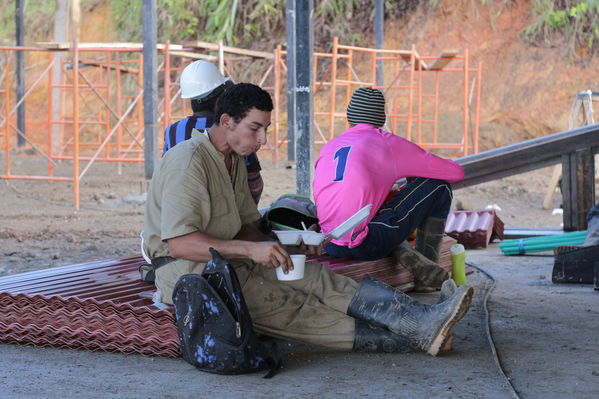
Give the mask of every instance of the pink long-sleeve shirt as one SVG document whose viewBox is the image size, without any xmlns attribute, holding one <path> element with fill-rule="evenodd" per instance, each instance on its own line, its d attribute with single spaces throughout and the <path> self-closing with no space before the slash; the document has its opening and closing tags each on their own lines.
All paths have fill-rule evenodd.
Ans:
<svg viewBox="0 0 599 399">
<path fill-rule="evenodd" d="M 441 158 L 421 148 L 412 142 L 368 124 L 358 124 L 327 143 L 321 150 L 315 165 L 313 188 L 317 214 L 322 231 L 327 234 L 367 204 L 372 204 L 370 217 L 339 240 L 332 240 L 335 244 L 352 248 L 360 245 L 368 233 L 368 224 L 376 214 L 398 179 L 409 177 L 421 177 L 439 179 L 452 184 L 464 178 L 463 168 L 452 160 Z"/>
</svg>

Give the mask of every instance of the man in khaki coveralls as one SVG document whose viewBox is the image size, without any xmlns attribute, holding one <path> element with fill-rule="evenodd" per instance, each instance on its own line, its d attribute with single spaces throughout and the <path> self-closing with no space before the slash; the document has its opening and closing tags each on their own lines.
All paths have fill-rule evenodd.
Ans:
<svg viewBox="0 0 599 399">
<path fill-rule="evenodd" d="M 278 281 L 274 268 L 280 265 L 286 270 L 294 268 L 285 248 L 250 225 L 260 217 L 248 188 L 246 167 L 242 157 L 255 152 L 266 143 L 266 133 L 273 107 L 270 95 L 255 85 L 241 83 L 233 86 L 225 91 L 218 102 L 214 125 L 204 132 L 195 131 L 191 139 L 177 145 L 166 153 L 154 174 L 149 190 L 144 223 L 145 251 L 152 260 L 162 301 L 171 305 L 173 289 L 178 279 L 188 273 L 201 273 L 210 256 L 208 249 L 212 247 L 228 260 L 237 273 L 256 331 L 271 336 L 349 350 L 394 352 L 421 349 L 435 355 L 451 334 L 451 328 L 466 312 L 472 293 L 471 289 L 459 289 L 442 304 L 430 306 L 421 304 L 395 289 L 368 277 L 359 285 L 353 280 L 336 274 L 322 264 L 307 262 L 304 279 L 293 281 Z"/>
</svg>

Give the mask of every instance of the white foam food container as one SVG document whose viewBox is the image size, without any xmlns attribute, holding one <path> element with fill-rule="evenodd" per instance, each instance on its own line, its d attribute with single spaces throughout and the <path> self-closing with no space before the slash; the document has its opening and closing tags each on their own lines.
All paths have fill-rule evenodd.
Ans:
<svg viewBox="0 0 599 399">
<path fill-rule="evenodd" d="M 367 219 L 370 214 L 370 211 L 372 207 L 372 204 L 368 204 L 358 211 L 353 215 L 334 229 L 326 235 L 332 237 L 335 239 L 340 239 L 347 234 L 365 220 Z"/>
<path fill-rule="evenodd" d="M 284 245 L 299 245 L 302 239 L 302 231 L 298 230 L 274 230 L 280 243 Z"/>
<path fill-rule="evenodd" d="M 326 236 L 325 234 L 313 231 L 302 231 L 302 239 L 305 245 L 320 245 L 324 240 Z"/>
</svg>

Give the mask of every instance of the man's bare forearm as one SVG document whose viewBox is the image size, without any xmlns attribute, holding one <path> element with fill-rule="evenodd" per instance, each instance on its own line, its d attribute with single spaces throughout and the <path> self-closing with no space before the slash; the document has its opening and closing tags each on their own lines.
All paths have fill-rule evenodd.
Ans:
<svg viewBox="0 0 599 399">
<path fill-rule="evenodd" d="M 235 239 L 240 240 L 257 242 L 264 241 L 273 241 L 271 238 L 264 234 L 251 224 L 244 224 L 240 230 L 234 238 Z"/>
<path fill-rule="evenodd" d="M 194 232 L 186 235 L 173 238 L 168 240 L 169 251 L 173 257 L 195 261 L 205 262 L 212 258 L 209 249 L 211 247 L 217 250 L 222 256 L 230 258 L 250 258 L 249 246 L 253 244 L 249 241 L 235 239 L 233 240 L 221 240 L 199 232 Z"/>
<path fill-rule="evenodd" d="M 213 248 L 219 252 L 224 258 L 245 258 L 250 259 L 269 268 L 282 266 L 286 271 L 293 268 L 291 260 L 287 252 L 278 242 L 270 240 L 261 240 L 251 241 L 247 239 L 240 239 L 240 237 L 248 237 L 256 239 L 260 237 L 251 231 L 242 229 L 233 240 L 223 240 L 215 238 L 200 232 L 194 232 L 167 240 L 171 256 L 181 259 L 202 262 L 206 262 L 212 258 L 208 248 Z M 258 230 L 257 234 L 262 234 Z"/>
</svg>

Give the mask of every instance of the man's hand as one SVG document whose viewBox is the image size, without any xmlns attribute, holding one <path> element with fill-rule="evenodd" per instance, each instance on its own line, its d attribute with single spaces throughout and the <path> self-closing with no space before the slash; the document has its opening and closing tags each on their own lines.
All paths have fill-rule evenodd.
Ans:
<svg viewBox="0 0 599 399">
<path fill-rule="evenodd" d="M 296 246 L 288 245 L 284 246 L 288 253 L 293 254 L 305 254 L 308 256 L 312 255 L 317 256 L 324 254 L 324 246 L 329 243 L 333 239 L 330 237 L 325 237 L 324 241 L 318 245 L 307 245 L 302 242 L 300 245 Z"/>
<path fill-rule="evenodd" d="M 324 254 L 324 246 L 329 243 L 333 238 L 329 236 L 325 236 L 325 238 L 321 244 L 317 245 L 304 245 L 303 242 L 301 246 L 305 252 L 301 252 L 307 255 L 314 255 L 318 256 Z M 320 231 L 320 227 L 316 224 L 312 224 L 307 230 L 314 231 Z"/>
<path fill-rule="evenodd" d="M 268 268 L 275 268 L 281 265 L 286 275 L 289 270 L 293 270 L 293 265 L 288 253 L 281 244 L 275 241 L 264 241 L 252 243 L 251 249 L 250 258 L 256 262 L 264 265 Z"/>
</svg>

